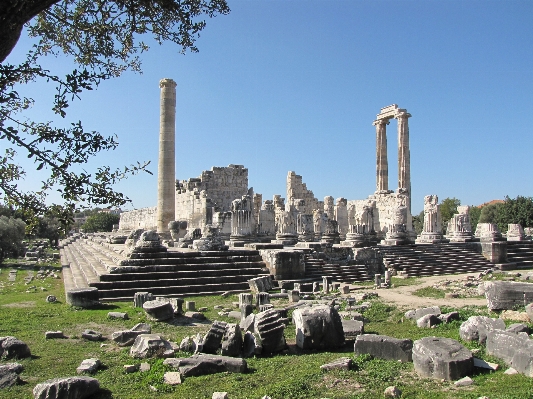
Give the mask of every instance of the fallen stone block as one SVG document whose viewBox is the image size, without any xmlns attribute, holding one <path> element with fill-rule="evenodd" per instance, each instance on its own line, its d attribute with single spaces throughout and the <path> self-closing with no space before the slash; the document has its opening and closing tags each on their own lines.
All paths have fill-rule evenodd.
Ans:
<svg viewBox="0 0 533 399">
<path fill-rule="evenodd" d="M 83 360 L 79 367 L 76 370 L 78 374 L 94 374 L 98 370 L 101 365 L 101 363 L 99 359 L 95 358 L 89 358 L 91 359 L 87 359 Z"/>
<path fill-rule="evenodd" d="M 174 310 L 170 302 L 166 302 L 154 300 L 155 301 L 149 301 L 144 303 L 143 307 L 149 319 L 156 321 L 163 321 L 171 319 L 174 317 Z"/>
<path fill-rule="evenodd" d="M 71 290 L 66 292 L 66 301 L 68 305 L 84 308 L 90 308 L 99 305 L 99 298 L 98 289 L 94 287 L 88 287 L 90 288 L 77 289 Z"/>
<path fill-rule="evenodd" d="M 165 372 L 164 375 L 164 383 L 170 385 L 178 385 L 182 383 L 180 372 Z"/>
<path fill-rule="evenodd" d="M 441 319 L 437 316 L 433 314 L 428 314 L 424 316 L 423 316 L 416 321 L 419 328 L 431 328 L 437 325 L 442 323 Z"/>
<path fill-rule="evenodd" d="M 45 339 L 63 339 L 67 338 L 63 333 L 62 331 L 48 331 L 46 332 L 45 333 Z"/>
<path fill-rule="evenodd" d="M 409 339 L 399 339 L 382 335 L 364 334 L 357 337 L 354 344 L 354 351 L 356 355 L 368 354 L 376 358 L 388 360 L 396 360 L 404 362 L 408 362 L 412 361 L 412 355 L 413 341 Z"/>
<path fill-rule="evenodd" d="M 31 351 L 26 343 L 12 336 L 5 337 L 0 337 L 0 358 L 9 359 L 19 359 L 26 358 L 31 356 Z"/>
<path fill-rule="evenodd" d="M 228 323 L 226 327 L 222 341 L 221 348 L 221 355 L 225 356 L 234 357 L 242 357 L 243 351 L 243 339 L 242 335 L 241 330 L 238 324 Z"/>
<path fill-rule="evenodd" d="M 285 325 L 280 317 L 278 312 L 272 309 L 255 314 L 254 331 L 256 333 L 262 344 L 264 354 L 265 353 L 274 353 L 286 349 L 286 344 L 284 333 Z"/>
<path fill-rule="evenodd" d="M 243 373 L 247 371 L 247 362 L 243 359 L 223 356 L 202 354 L 198 354 L 187 358 L 170 358 L 165 360 L 162 364 L 167 365 L 179 370 L 180 374 L 184 377 L 199 376 L 224 372 L 239 373 Z"/>
<path fill-rule="evenodd" d="M 143 334 L 151 334 L 151 325 L 144 323 L 139 323 L 133 327 L 129 330 L 125 330 L 121 331 L 113 332 L 110 338 L 120 346 L 129 346 L 133 344 L 137 336 Z"/>
<path fill-rule="evenodd" d="M 533 303 L 529 303 L 529 304 L 525 306 L 525 308 L 526 314 L 527 314 L 530 321 L 533 321 Z"/>
<path fill-rule="evenodd" d="M 342 319 L 342 325 L 344 336 L 345 341 L 355 341 L 356 337 L 364 333 L 364 322 L 362 321 L 351 319 L 353 320 L 348 320 Z"/>
<path fill-rule="evenodd" d="M 21 383 L 18 373 L 19 375 L 23 370 L 23 366 L 18 363 L 9 363 L 4 365 L 0 365 L 0 389 L 8 388 Z"/>
<path fill-rule="evenodd" d="M 515 307 L 524 306 L 524 303 L 529 303 L 533 302 L 533 284 L 528 283 L 505 281 L 489 281 L 484 283 L 485 296 L 486 296 L 488 309 L 493 310 L 497 310 L 514 309 Z"/>
<path fill-rule="evenodd" d="M 111 319 L 115 319 L 128 320 L 129 318 L 129 317 L 127 313 L 119 312 L 109 312 L 107 316 L 107 317 Z"/>
<path fill-rule="evenodd" d="M 474 363 L 472 353 L 464 346 L 457 341 L 449 338 L 435 337 L 426 337 L 414 342 L 413 346 L 412 357 L 415 370 L 419 376 L 439 379 L 452 380 L 457 380 L 472 373 Z"/>
<path fill-rule="evenodd" d="M 261 355 L 262 351 L 262 346 L 256 335 L 249 331 L 246 331 L 244 335 L 243 344 L 243 357 L 247 358 L 252 356 Z"/>
<path fill-rule="evenodd" d="M 212 354 L 216 354 L 221 346 L 222 340 L 226 329 L 227 323 L 225 322 L 215 320 L 209 330 L 206 334 L 203 340 L 202 344 L 203 348 L 201 351 L 203 353 Z"/>
<path fill-rule="evenodd" d="M 93 330 L 88 329 L 83 332 L 82 331 L 81 337 L 87 340 L 92 341 L 98 341 L 102 340 L 102 334 L 98 332 Z"/>
<path fill-rule="evenodd" d="M 533 378 L 533 343 L 529 338 L 527 334 L 522 333 L 516 334 L 509 332 L 498 330 L 493 330 L 488 333 L 486 343 L 486 352 L 491 355 L 500 358 L 508 365 L 515 369 L 521 373 Z"/>
<path fill-rule="evenodd" d="M 212 399 L 228 399 L 228 393 L 226 392 L 214 392 L 212 396 Z"/>
<path fill-rule="evenodd" d="M 206 319 L 205 315 L 202 313 L 201 312 L 187 311 L 184 316 L 190 318 L 200 321 L 202 321 Z"/>
<path fill-rule="evenodd" d="M 387 387 L 384 392 L 384 397 L 387 398 L 392 398 L 396 399 L 401 397 L 402 393 L 402 391 L 401 390 L 394 386 L 389 386 L 391 387 Z"/>
<path fill-rule="evenodd" d="M 272 284 L 272 280 L 270 276 L 260 276 L 262 277 L 258 277 L 248 280 L 248 283 L 250 287 L 251 292 L 254 293 L 267 292 L 273 288 Z"/>
<path fill-rule="evenodd" d="M 123 368 L 124 372 L 129 374 L 135 372 L 139 370 L 139 365 L 135 364 L 136 365 L 124 365 Z"/>
<path fill-rule="evenodd" d="M 452 311 L 452 312 L 444 314 L 442 314 L 438 316 L 440 320 L 444 323 L 449 323 L 456 320 L 459 320 L 460 318 L 459 312 L 455 311 Z"/>
<path fill-rule="evenodd" d="M 528 325 L 527 325 L 523 323 L 515 323 L 508 326 L 505 331 L 517 334 L 522 332 L 528 334 L 530 333 L 530 329 L 529 329 Z"/>
<path fill-rule="evenodd" d="M 353 362 L 351 358 L 344 357 L 342 358 L 337 359 L 334 361 L 320 366 L 321 369 L 326 371 L 337 370 L 345 370 L 347 371 L 351 369 L 353 365 Z"/>
<path fill-rule="evenodd" d="M 324 349 L 341 347 L 344 343 L 344 337 L 343 324 L 338 313 L 333 307 L 326 305 L 318 305 L 314 306 L 301 308 L 294 310 L 292 317 L 296 330 L 296 342 L 297 346 L 303 349 Z"/>
<path fill-rule="evenodd" d="M 164 357 L 172 356 L 174 352 L 170 343 L 162 338 L 158 335 L 154 334 L 142 334 L 137 336 L 135 340 L 133 345 L 130 350 L 130 356 L 137 358 Z"/>
<path fill-rule="evenodd" d="M 405 313 L 405 317 L 408 319 L 415 320 L 415 321 L 426 315 L 430 314 L 438 316 L 441 314 L 441 309 L 437 306 L 433 306 L 431 307 L 421 308 L 414 310 L 410 310 Z"/>
<path fill-rule="evenodd" d="M 466 376 L 454 382 L 454 385 L 457 386 L 469 386 L 474 384 L 474 382 L 470 377 Z"/>
<path fill-rule="evenodd" d="M 77 376 L 79 377 L 70 377 L 56 378 L 45 381 L 35 386 L 33 390 L 34 399 L 84 399 L 98 392 L 100 388 L 99 382 L 94 378 Z"/>
<path fill-rule="evenodd" d="M 486 342 L 487 333 L 492 330 L 505 330 L 505 322 L 500 319 L 494 319 L 484 316 L 472 316 L 461 324 L 459 331 L 461 339 L 468 341 L 477 341 L 482 344 Z"/>
<path fill-rule="evenodd" d="M 138 292 L 134 294 L 134 301 L 133 306 L 138 308 L 142 308 L 145 302 L 146 302 L 154 300 L 154 298 L 152 294 L 148 292 Z"/>
</svg>

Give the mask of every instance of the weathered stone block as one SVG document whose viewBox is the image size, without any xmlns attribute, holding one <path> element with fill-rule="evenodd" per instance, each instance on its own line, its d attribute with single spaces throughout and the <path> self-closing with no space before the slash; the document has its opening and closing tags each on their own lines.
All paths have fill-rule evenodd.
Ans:
<svg viewBox="0 0 533 399">
<path fill-rule="evenodd" d="M 71 290 L 66 292 L 66 301 L 69 305 L 84 308 L 90 308 L 95 306 L 99 304 L 99 300 L 98 289 L 94 287 L 88 287 L 90 288 L 77 289 Z"/>
<path fill-rule="evenodd" d="M 210 329 L 206 334 L 203 340 L 203 348 L 201 352 L 209 354 L 216 354 L 221 345 L 223 339 L 227 324 L 226 322 L 218 321 L 215 320 L 212 325 Z"/>
<path fill-rule="evenodd" d="M 487 300 L 487 307 L 491 310 L 495 310 L 512 309 L 520 306 L 524 306 L 524 303 L 529 303 L 533 302 L 533 284 L 520 282 L 498 281 L 484 282 L 484 289 Z"/>
<path fill-rule="evenodd" d="M 473 358 L 472 354 L 468 349 L 458 342 L 452 339 L 439 337 L 426 337 L 414 342 L 412 354 L 414 368 L 419 376 L 432 378 L 450 380 L 456 380 L 471 374 L 473 370 Z"/>
<path fill-rule="evenodd" d="M 221 355 L 225 356 L 236 357 L 242 357 L 243 349 L 243 342 L 242 333 L 240 328 L 238 324 L 228 323 L 226 327 L 222 341 L 221 348 Z"/>
<path fill-rule="evenodd" d="M 441 314 L 441 309 L 437 306 L 433 306 L 431 307 L 421 308 L 414 310 L 410 310 L 405 313 L 405 317 L 412 320 L 417 320 L 426 315 L 430 314 L 438 316 Z"/>
<path fill-rule="evenodd" d="M 248 358 L 246 357 L 251 357 L 257 355 L 261 355 L 262 351 L 262 346 L 256 335 L 249 331 L 246 331 L 244 335 L 243 346 L 243 357 Z"/>
<path fill-rule="evenodd" d="M 383 335 L 363 334 L 356 338 L 354 346 L 355 355 L 368 354 L 376 358 L 388 360 L 396 360 L 404 362 L 408 362 L 412 361 L 412 355 L 413 341 L 409 339 L 399 339 Z"/>
<path fill-rule="evenodd" d="M 308 307 L 297 309 L 293 312 L 293 320 L 296 330 L 296 342 L 297 346 L 303 349 L 318 349 L 335 348 L 344 345 L 344 334 L 342 321 L 338 313 L 334 308 L 327 305 L 318 305 L 316 306 Z"/>
<path fill-rule="evenodd" d="M 170 358 L 165 360 L 163 364 L 167 365 L 179 370 L 180 374 L 184 377 L 198 376 L 224 372 L 239 373 L 243 373 L 247 371 L 247 362 L 243 359 L 224 356 L 199 354 L 186 358 Z"/>
<path fill-rule="evenodd" d="M 460 336 L 462 340 L 468 341 L 472 341 L 476 340 L 483 344 L 485 343 L 488 332 L 496 329 L 501 330 L 505 330 L 505 322 L 500 319 L 494 319 L 484 316 L 471 316 L 468 320 L 461 324 L 459 331 Z"/>
<path fill-rule="evenodd" d="M 137 358 L 162 357 L 166 356 L 167 351 L 173 351 L 171 344 L 167 341 L 163 339 L 158 335 L 154 334 L 141 334 L 136 338 L 132 347 L 130 350 L 130 356 Z"/>
<path fill-rule="evenodd" d="M 342 370 L 349 371 L 353 364 L 353 362 L 351 358 L 344 357 L 336 360 L 332 362 L 320 366 L 321 369 L 326 371 L 337 370 Z"/>
<path fill-rule="evenodd" d="M 533 343 L 529 338 L 527 334 L 521 333 L 517 334 L 499 330 L 493 330 L 488 332 L 486 343 L 486 352 L 491 355 L 500 358 L 508 365 L 515 369 L 521 373 L 533 378 Z"/>
<path fill-rule="evenodd" d="M 424 316 L 423 316 L 417 320 L 417 326 L 420 328 L 430 328 L 437 325 L 442 323 L 441 319 L 437 316 L 433 314 L 428 314 Z"/>
<path fill-rule="evenodd" d="M 265 293 L 272 289 L 272 280 L 270 276 L 260 276 L 262 277 L 258 277 L 248 280 L 248 283 L 250 287 L 251 292 L 254 294 L 260 293 L 264 292 Z"/>
<path fill-rule="evenodd" d="M 344 339 L 348 341 L 354 341 L 357 336 L 364 334 L 364 321 L 352 319 L 350 320 L 341 319 L 344 335 Z"/>
<path fill-rule="evenodd" d="M 56 378 L 45 381 L 35 386 L 33 390 L 34 399 L 84 399 L 98 392 L 100 388 L 98 380 L 90 377 L 64 377 L 62 378 Z"/>
<path fill-rule="evenodd" d="M 254 331 L 260 339 L 263 348 L 263 352 L 268 353 L 273 353 L 278 352 L 286 348 L 286 343 L 284 333 L 285 325 L 278 312 L 272 309 L 255 314 Z"/>
<path fill-rule="evenodd" d="M 133 327 L 129 330 L 125 330 L 121 331 L 113 332 L 110 338 L 120 346 L 128 346 L 133 344 L 137 336 L 143 334 L 151 334 L 151 325 L 144 323 L 139 323 Z"/>
<path fill-rule="evenodd" d="M 76 370 L 78 374 L 94 374 L 99 368 L 101 364 L 100 360 L 96 358 L 89 358 L 91 359 L 87 359 L 83 360 L 79 367 Z"/>
<path fill-rule="evenodd" d="M 153 300 L 155 301 L 149 301 L 144 303 L 143 308 L 150 319 L 156 321 L 162 321 L 170 319 L 174 317 L 174 311 L 171 304 L 168 302 Z"/>
<path fill-rule="evenodd" d="M 286 280 L 304 278 L 305 276 L 305 270 L 304 255 L 303 251 L 285 250 L 261 250 L 260 252 L 271 275 L 273 275 L 276 280 Z"/>
</svg>

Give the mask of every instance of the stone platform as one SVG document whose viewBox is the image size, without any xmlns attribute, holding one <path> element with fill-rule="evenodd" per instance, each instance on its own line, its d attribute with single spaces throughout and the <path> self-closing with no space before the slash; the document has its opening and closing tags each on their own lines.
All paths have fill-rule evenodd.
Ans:
<svg viewBox="0 0 533 399">
<path fill-rule="evenodd" d="M 63 246 L 61 250 L 65 291 L 89 287 L 98 288 L 100 301 L 131 301 L 136 292 L 147 291 L 156 296 L 193 296 L 211 294 L 220 294 L 224 292 L 243 292 L 249 290 L 248 279 L 269 274 L 257 250 L 206 251 L 202 252 L 192 251 L 183 252 L 171 250 L 163 253 L 136 254 L 134 259 L 125 258 L 120 252 L 125 246 L 118 244 L 109 244 L 97 239 L 79 239 Z"/>
</svg>

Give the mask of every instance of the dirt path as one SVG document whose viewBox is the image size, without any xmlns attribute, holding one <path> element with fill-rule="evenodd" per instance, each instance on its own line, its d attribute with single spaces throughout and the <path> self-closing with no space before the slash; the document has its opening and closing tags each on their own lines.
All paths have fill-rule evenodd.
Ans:
<svg viewBox="0 0 533 399">
<path fill-rule="evenodd" d="M 377 292 L 379 296 L 383 301 L 394 304 L 399 307 L 416 308 L 430 306 L 449 306 L 458 308 L 470 305 L 480 306 L 484 306 L 488 303 L 485 298 L 440 298 L 442 299 L 433 298 L 419 297 L 412 294 L 416 290 L 433 285 L 438 282 L 447 281 L 464 280 L 466 276 L 477 275 L 470 273 L 466 274 L 449 275 L 426 277 L 420 278 L 420 283 L 415 285 L 403 286 L 395 288 L 372 290 L 374 289 L 360 290 L 354 291 L 359 293 L 366 292 Z"/>
</svg>

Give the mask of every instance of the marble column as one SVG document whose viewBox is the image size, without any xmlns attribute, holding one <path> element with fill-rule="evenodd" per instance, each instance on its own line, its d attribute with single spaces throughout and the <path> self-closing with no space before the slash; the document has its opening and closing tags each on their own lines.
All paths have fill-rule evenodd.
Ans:
<svg viewBox="0 0 533 399">
<path fill-rule="evenodd" d="M 159 84 L 161 90 L 160 95 L 160 125 L 159 148 L 158 175 L 157 227 L 157 233 L 169 233 L 168 223 L 175 220 L 175 124 L 176 102 L 176 83 L 171 79 L 162 79 Z"/>
<path fill-rule="evenodd" d="M 409 212 L 411 212 L 411 193 L 410 166 L 409 132 L 408 119 L 412 115 L 401 109 L 395 117 L 398 121 L 398 189 L 406 189 L 409 197 L 408 205 Z"/>
<path fill-rule="evenodd" d="M 387 144 L 386 127 L 389 123 L 388 119 L 379 119 L 373 122 L 373 124 L 376 128 L 376 150 L 377 172 L 376 171 L 377 178 L 377 182 L 376 191 L 388 191 L 388 171 L 387 148 Z"/>
</svg>

